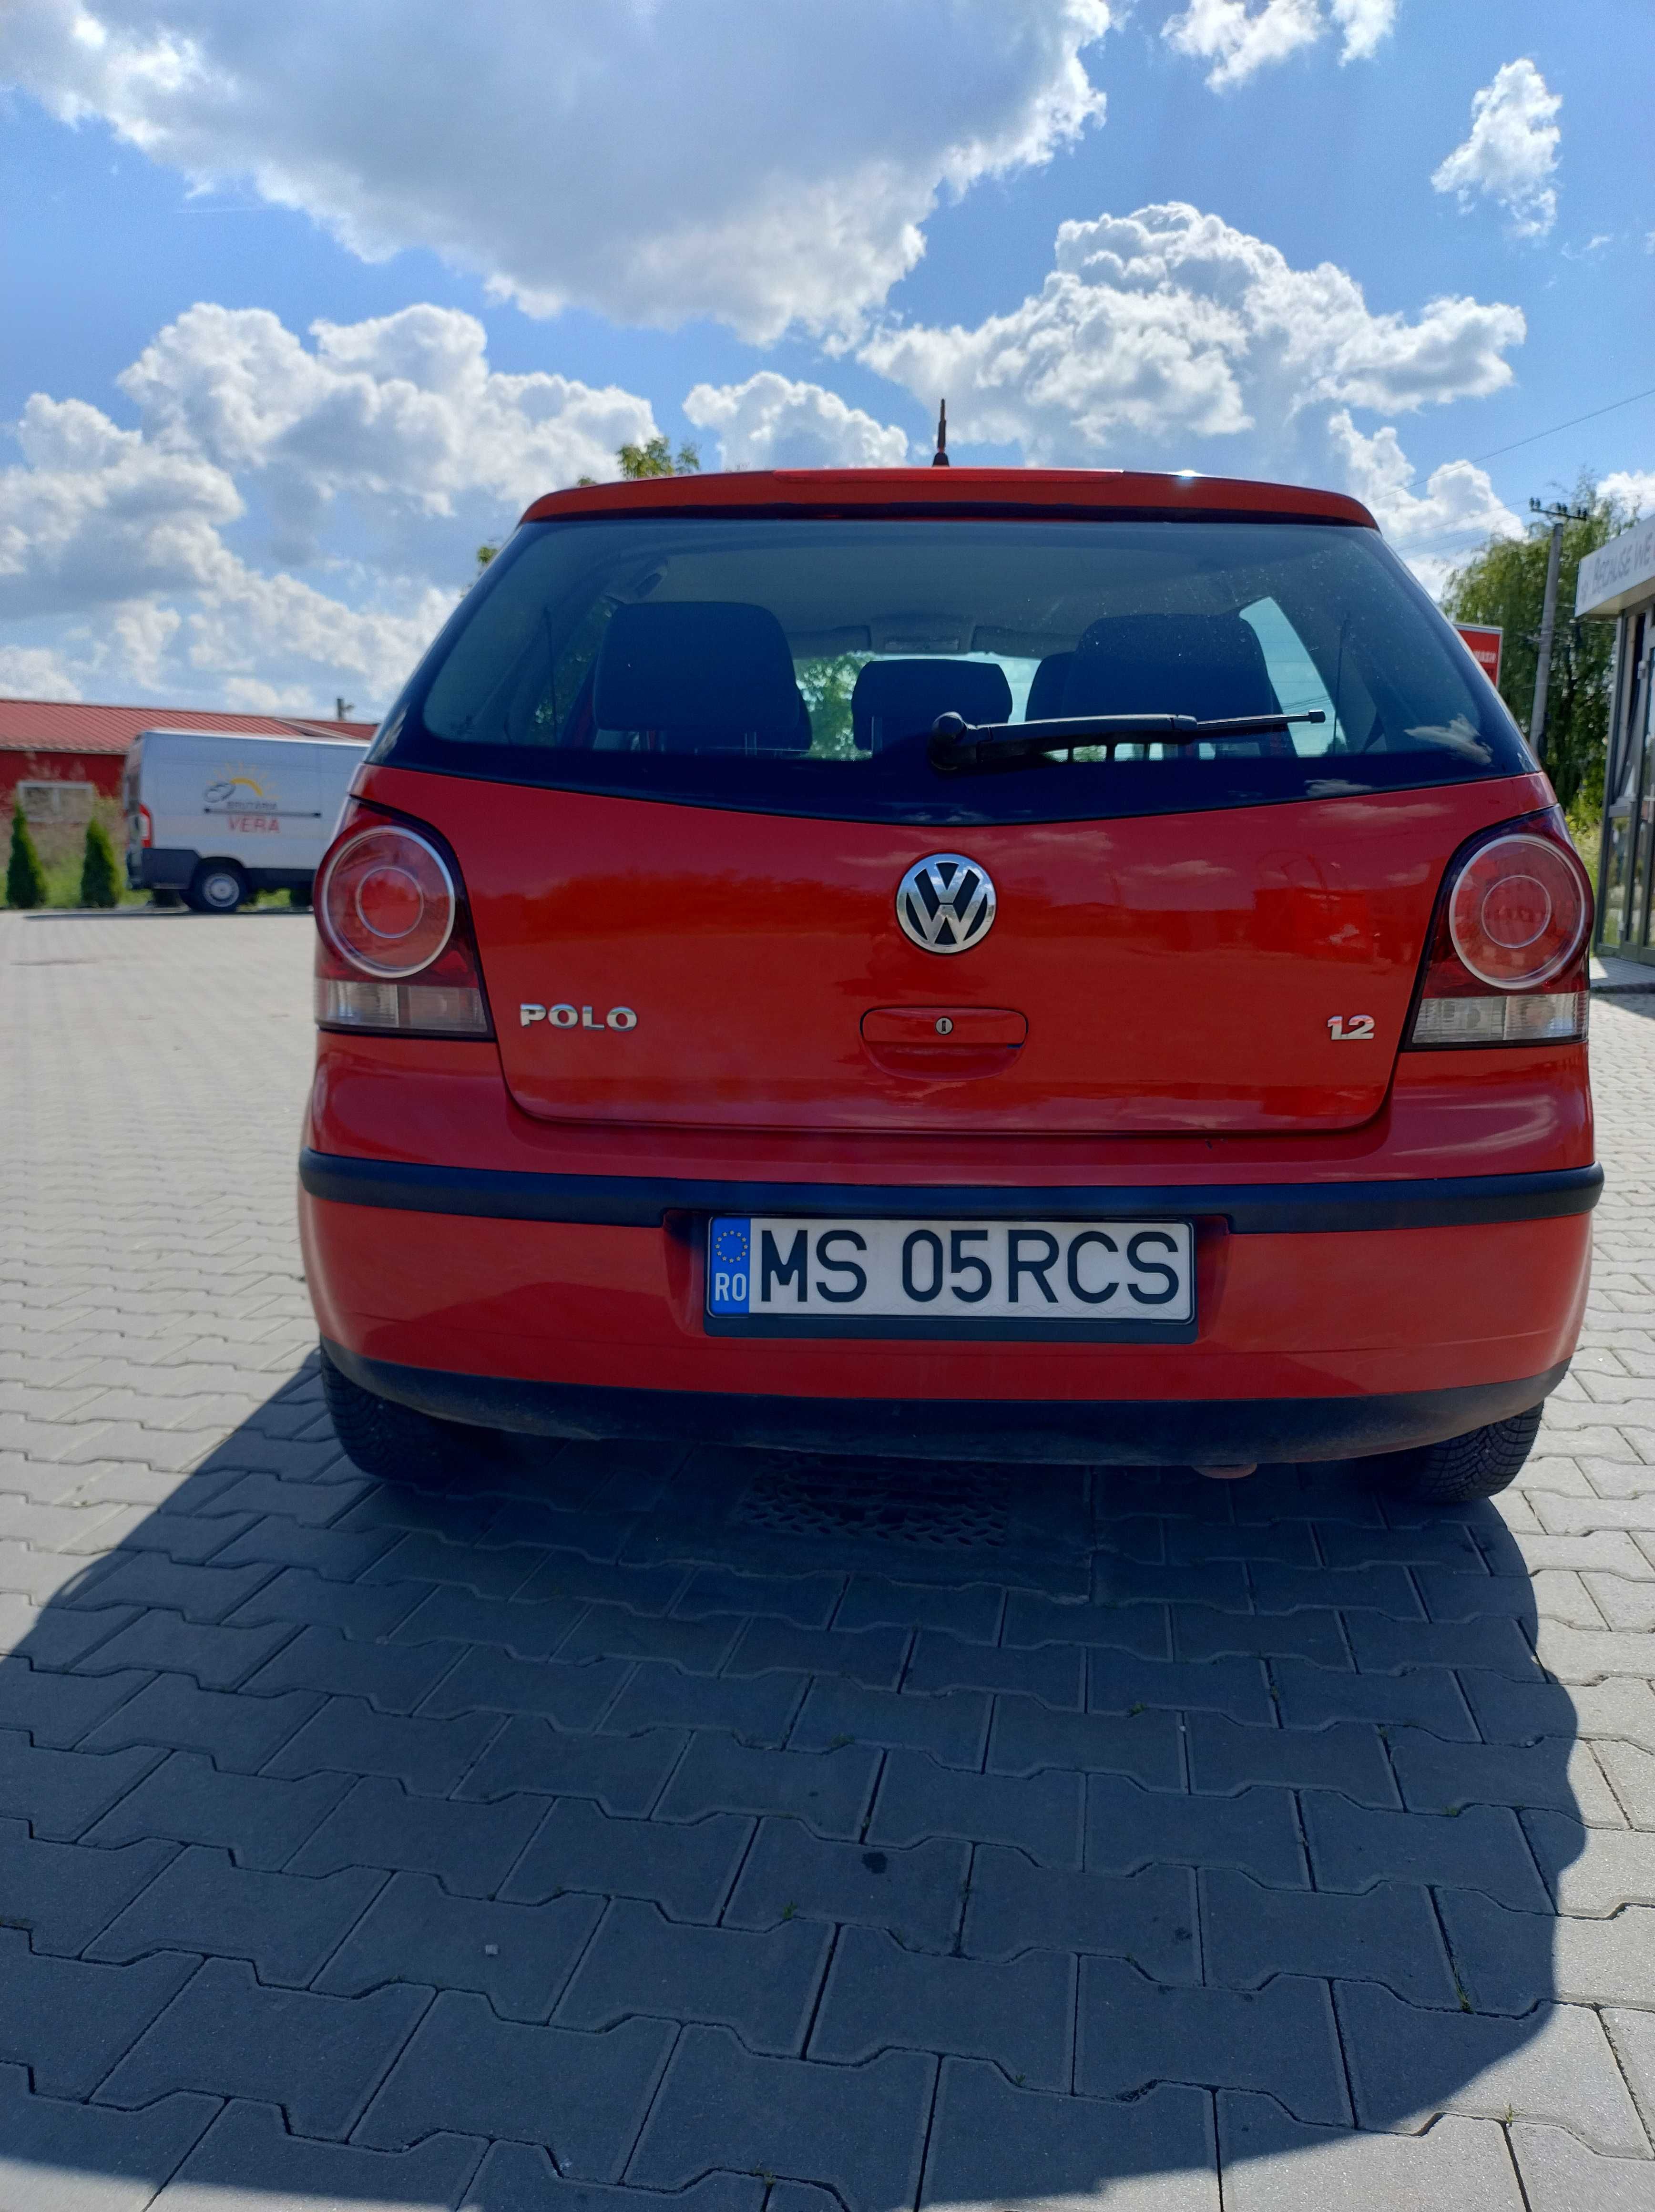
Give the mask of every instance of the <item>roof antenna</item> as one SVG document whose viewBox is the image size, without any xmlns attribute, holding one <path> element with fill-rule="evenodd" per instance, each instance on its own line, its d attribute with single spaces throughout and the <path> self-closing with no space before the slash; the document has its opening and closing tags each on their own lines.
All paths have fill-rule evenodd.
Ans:
<svg viewBox="0 0 1655 2212">
<path fill-rule="evenodd" d="M 951 465 L 947 450 L 946 400 L 939 402 L 939 414 L 936 451 L 931 464 L 932 467 L 946 467 Z"/>
</svg>

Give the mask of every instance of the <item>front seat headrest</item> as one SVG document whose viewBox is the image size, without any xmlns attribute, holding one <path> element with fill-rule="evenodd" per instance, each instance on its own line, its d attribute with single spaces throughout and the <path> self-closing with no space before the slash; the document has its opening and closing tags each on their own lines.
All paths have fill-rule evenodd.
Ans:
<svg viewBox="0 0 1655 2212">
<path fill-rule="evenodd" d="M 601 730 L 677 732 L 684 736 L 756 737 L 763 743 L 791 750 L 809 746 L 808 729 L 801 734 L 802 705 L 786 637 L 776 616 L 767 608 L 740 602 L 684 602 L 621 605 L 613 613 L 598 653 L 594 674 L 593 717 Z"/>
<path fill-rule="evenodd" d="M 1281 712 L 1258 635 L 1239 614 L 1155 614 L 1108 617 L 1092 623 L 1078 641 L 1064 691 L 1064 714 L 1106 714 L 1161 712 L 1189 714 L 1201 720 Z"/>
<path fill-rule="evenodd" d="M 939 657 L 880 659 L 867 663 L 858 675 L 852 698 L 854 745 L 859 751 L 876 751 L 903 738 L 930 731 L 937 717 L 946 712 L 958 712 L 967 723 L 1004 723 L 1011 718 L 1011 693 L 1003 669 L 996 662 Z"/>
</svg>

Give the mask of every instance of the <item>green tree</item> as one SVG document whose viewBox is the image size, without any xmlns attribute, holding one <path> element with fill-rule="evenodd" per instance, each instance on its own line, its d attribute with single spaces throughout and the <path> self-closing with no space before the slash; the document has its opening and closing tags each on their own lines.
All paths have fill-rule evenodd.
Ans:
<svg viewBox="0 0 1655 2212">
<path fill-rule="evenodd" d="M 858 675 L 873 655 L 867 653 L 852 652 L 805 659 L 797 665 L 797 683 L 810 717 L 813 733 L 812 752 L 818 757 L 854 758 L 852 697 Z"/>
<path fill-rule="evenodd" d="M 622 444 L 616 451 L 621 476 L 629 481 L 700 472 L 700 464 L 699 450 L 693 443 L 681 443 L 675 457 L 666 435 L 659 434 L 645 442 Z"/>
<path fill-rule="evenodd" d="M 108 830 L 101 822 L 94 818 L 88 824 L 78 902 L 82 908 L 114 908 L 120 902 L 121 880 L 116 854 Z"/>
<path fill-rule="evenodd" d="M 45 904 L 47 890 L 44 870 L 21 806 L 15 806 L 13 815 L 7 879 L 7 903 L 14 908 L 33 908 Z"/>
<path fill-rule="evenodd" d="M 1569 503 L 1587 518 L 1564 523 L 1556 617 L 1543 737 L 1545 766 L 1565 809 L 1581 818 L 1601 812 L 1614 624 L 1601 621 L 1577 621 L 1573 615 L 1579 562 L 1633 519 L 1619 502 L 1603 496 L 1591 476 L 1582 475 Z M 1498 624 L 1504 632 L 1500 688 L 1503 698 L 1526 733 L 1531 719 L 1550 532 L 1550 524 L 1537 516 L 1522 538 L 1493 538 L 1450 577 L 1441 599 L 1445 610 L 1454 621 Z"/>
<path fill-rule="evenodd" d="M 491 563 L 500 552 L 500 547 L 498 544 L 485 543 L 476 548 L 476 563 L 479 573 Z"/>
</svg>

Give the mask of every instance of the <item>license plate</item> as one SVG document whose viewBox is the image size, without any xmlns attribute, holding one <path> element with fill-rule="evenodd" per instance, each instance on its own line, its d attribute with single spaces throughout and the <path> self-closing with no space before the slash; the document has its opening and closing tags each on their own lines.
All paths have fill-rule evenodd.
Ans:
<svg viewBox="0 0 1655 2212">
<path fill-rule="evenodd" d="M 763 1327 L 764 1333 L 978 1334 L 1074 1334 L 1142 1337 L 1191 1334 L 1195 1315 L 1191 1224 L 1177 1220 L 961 1221 L 720 1217 L 708 1224 L 706 1311 L 710 1327 Z"/>
</svg>

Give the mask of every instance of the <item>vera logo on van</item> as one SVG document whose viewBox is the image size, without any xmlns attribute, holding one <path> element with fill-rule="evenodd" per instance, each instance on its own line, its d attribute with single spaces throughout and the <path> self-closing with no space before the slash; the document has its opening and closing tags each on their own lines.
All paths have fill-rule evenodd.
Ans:
<svg viewBox="0 0 1655 2212">
<path fill-rule="evenodd" d="M 281 834 L 281 814 L 278 799 L 246 774 L 239 774 L 208 784 L 203 794 L 205 811 L 224 815 L 228 830 L 233 834 Z"/>
<path fill-rule="evenodd" d="M 599 1018 L 591 1006 L 576 1006 L 567 1002 L 547 1006 L 520 1002 L 519 1012 L 520 1025 L 525 1028 L 543 1021 L 560 1029 L 606 1030 L 620 1032 L 634 1030 L 639 1024 L 639 1016 L 632 1008 L 622 1006 L 612 1007 Z"/>
</svg>

